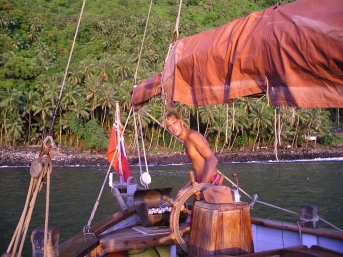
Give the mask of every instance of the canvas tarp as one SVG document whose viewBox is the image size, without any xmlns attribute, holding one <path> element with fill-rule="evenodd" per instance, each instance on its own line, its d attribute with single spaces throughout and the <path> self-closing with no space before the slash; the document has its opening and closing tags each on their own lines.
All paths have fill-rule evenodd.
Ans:
<svg viewBox="0 0 343 257">
<path fill-rule="evenodd" d="M 343 5 L 334 0 L 298 0 L 292 3 L 276 8 L 272 7 L 263 11 L 252 13 L 246 17 L 238 19 L 220 27 L 181 39 L 175 42 L 166 62 L 164 70 L 139 84 L 133 91 L 132 102 L 134 108 L 138 109 L 145 104 L 154 96 L 162 93 L 163 98 L 168 108 L 173 108 L 175 100 L 188 105 L 197 106 L 228 103 L 233 99 L 239 97 L 266 95 L 270 105 L 277 106 L 310 107 L 333 108 L 343 107 Z"/>
</svg>

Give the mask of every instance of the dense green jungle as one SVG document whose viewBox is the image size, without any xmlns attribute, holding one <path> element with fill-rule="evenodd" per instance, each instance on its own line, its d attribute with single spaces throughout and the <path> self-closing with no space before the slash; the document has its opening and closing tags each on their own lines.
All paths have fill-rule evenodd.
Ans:
<svg viewBox="0 0 343 257">
<path fill-rule="evenodd" d="M 106 149 L 114 118 L 115 102 L 119 101 L 123 124 L 128 116 L 131 105 L 131 91 L 134 85 L 162 70 L 169 46 L 172 42 L 179 10 L 179 2 L 172 0 L 145 1 L 141 0 L 102 0 L 81 2 L 81 0 L 25 0 L 0 0 L 0 121 L 1 127 L 0 146 L 24 146 L 41 144 L 46 135 L 52 135 L 55 142 L 61 146 L 98 151 Z M 274 144 L 274 108 L 267 105 L 266 99 L 245 99 L 235 99 L 232 104 L 217 106 L 210 106 L 195 108 L 179 104 L 176 108 L 183 116 L 187 125 L 203 133 L 215 151 L 226 150 L 241 150 Z M 272 0 L 184 0 L 180 14 L 179 38 L 189 36 L 224 24 L 255 11 L 260 11 L 278 3 Z M 280 108 L 281 145 L 301 146 L 304 141 L 304 136 L 317 133 L 319 143 L 323 145 L 341 144 L 342 139 L 336 131 L 339 127 L 340 109 L 312 109 Z M 167 133 L 155 122 L 142 113 L 141 121 L 144 132 L 144 146 L 151 152 L 173 148 L 176 152 L 182 149 L 181 144 Z M 144 109 L 160 121 L 166 110 L 161 104 L 160 99 L 156 97 Z M 134 142 L 135 132 L 133 119 L 130 119 L 125 130 L 126 141 L 130 151 L 137 147 Z M 83 3 L 85 4 L 72 55 L 70 54 Z M 290 1 L 281 1 L 284 6 Z M 61 94 L 61 85 L 65 85 Z"/>
</svg>

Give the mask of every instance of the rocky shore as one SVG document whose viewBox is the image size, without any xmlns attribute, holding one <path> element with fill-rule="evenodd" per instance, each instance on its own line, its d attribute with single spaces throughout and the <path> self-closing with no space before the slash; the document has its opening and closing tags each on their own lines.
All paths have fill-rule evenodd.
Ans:
<svg viewBox="0 0 343 257">
<path fill-rule="evenodd" d="M 54 166 L 57 167 L 80 165 L 81 166 L 105 166 L 109 165 L 105 153 L 97 154 L 92 154 L 89 152 L 83 152 L 67 148 L 61 148 L 56 150 L 51 150 L 51 158 Z M 278 158 L 280 161 L 291 160 L 307 160 L 321 158 L 332 158 L 343 157 L 343 147 L 308 147 L 310 148 L 286 149 L 278 149 Z M 40 152 L 40 145 L 35 147 L 0 147 L 0 166 L 30 166 L 31 162 L 39 156 Z M 275 154 L 273 153 L 273 149 L 261 149 L 263 150 L 216 153 L 216 155 L 220 163 L 240 162 L 265 161 L 276 160 Z M 149 164 L 154 165 L 183 164 L 191 163 L 188 158 L 184 153 L 175 153 L 157 154 L 148 154 L 147 159 Z M 130 165 L 135 165 L 139 164 L 137 155 L 129 154 L 128 158 Z"/>
</svg>

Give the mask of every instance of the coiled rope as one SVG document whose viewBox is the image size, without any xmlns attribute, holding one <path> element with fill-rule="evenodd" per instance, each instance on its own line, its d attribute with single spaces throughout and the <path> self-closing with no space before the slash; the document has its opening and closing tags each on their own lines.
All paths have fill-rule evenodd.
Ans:
<svg viewBox="0 0 343 257">
<path fill-rule="evenodd" d="M 44 178 L 47 177 L 47 188 L 46 211 L 46 216 L 45 225 L 47 230 L 47 226 L 49 211 L 49 199 L 48 201 L 50 186 L 50 175 L 52 171 L 51 159 L 47 158 L 41 161 L 41 165 L 40 175 L 37 177 L 31 175 L 30 183 L 28 191 L 26 200 L 22 214 L 8 248 L 6 253 L 11 253 L 11 257 L 17 256 L 21 256 L 22 251 L 26 236 L 27 232 L 31 219 L 37 196 L 42 187 L 44 182 Z M 47 231 L 46 229 L 44 240 L 44 256 L 46 256 L 47 236 Z"/>
</svg>

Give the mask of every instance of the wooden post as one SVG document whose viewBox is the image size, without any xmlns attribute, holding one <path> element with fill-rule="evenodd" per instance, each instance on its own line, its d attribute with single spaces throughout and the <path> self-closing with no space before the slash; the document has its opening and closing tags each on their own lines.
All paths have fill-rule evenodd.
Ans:
<svg viewBox="0 0 343 257">
<path fill-rule="evenodd" d="M 202 256 L 227 255 L 240 255 L 253 252 L 253 245 L 251 224 L 248 204 L 243 202 L 227 204 L 210 204 L 203 201 L 196 201 L 193 213 L 193 219 L 190 234 L 190 240 L 188 254 L 189 257 Z"/>
<path fill-rule="evenodd" d="M 44 257 L 44 227 L 40 227 L 35 229 L 34 229 L 31 235 L 32 251 L 32 257 Z M 47 257 L 59 257 L 58 247 L 59 243 L 59 231 L 57 227 L 49 227 L 48 230 L 47 241 L 48 239 L 47 246 Z"/>
<path fill-rule="evenodd" d="M 317 228 L 317 224 L 318 218 L 317 213 L 317 209 L 316 205 L 312 204 L 304 204 L 306 205 L 301 205 L 301 218 L 300 216 L 301 222 L 301 226 L 309 228 Z"/>
</svg>

